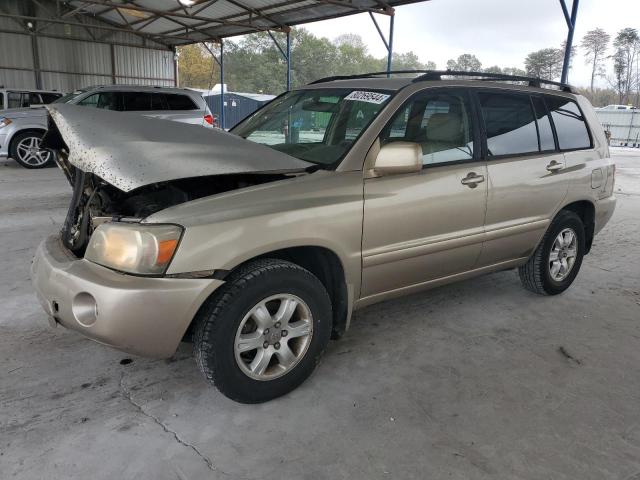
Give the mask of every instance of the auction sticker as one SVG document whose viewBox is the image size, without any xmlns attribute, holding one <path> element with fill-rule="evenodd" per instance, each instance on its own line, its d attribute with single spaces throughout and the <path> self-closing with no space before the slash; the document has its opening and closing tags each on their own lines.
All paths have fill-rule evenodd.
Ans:
<svg viewBox="0 0 640 480">
<path fill-rule="evenodd" d="M 387 100 L 390 96 L 389 94 L 367 91 L 353 91 L 343 99 L 353 101 L 359 101 L 376 104 L 380 104 Z"/>
</svg>

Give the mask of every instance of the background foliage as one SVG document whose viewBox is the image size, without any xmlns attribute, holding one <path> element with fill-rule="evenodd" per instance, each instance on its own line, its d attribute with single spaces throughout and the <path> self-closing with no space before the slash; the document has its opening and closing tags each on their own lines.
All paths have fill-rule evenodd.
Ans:
<svg viewBox="0 0 640 480">
<path fill-rule="evenodd" d="M 572 62 L 583 60 L 591 69 L 590 87 L 581 90 L 597 107 L 613 103 L 638 105 L 640 97 L 640 36 L 635 28 L 624 28 L 612 36 L 600 28 L 589 31 L 572 49 Z M 297 28 L 292 31 L 292 84 L 293 88 L 325 76 L 353 74 L 386 70 L 386 58 L 376 58 L 370 54 L 360 35 L 346 33 L 332 40 L 314 35 L 303 28 Z M 230 91 L 278 94 L 286 89 L 286 64 L 280 52 L 266 32 L 243 36 L 239 41 L 225 41 L 225 81 Z M 481 71 L 519 75 L 527 75 L 556 80 L 560 77 L 564 53 L 564 45 L 531 52 L 524 58 L 524 68 L 495 65 L 483 68 L 482 62 L 472 53 L 463 53 L 456 59 L 450 59 L 443 68 L 467 71 Z M 210 89 L 219 82 L 219 68 L 209 52 L 218 53 L 218 46 L 197 44 L 179 48 L 179 80 L 181 86 Z M 393 69 L 437 69 L 433 61 L 421 62 L 414 51 L 393 54 Z M 608 88 L 595 88 L 594 83 L 597 78 L 604 78 Z M 285 39 L 283 34 L 273 33 L 284 48 Z"/>
</svg>

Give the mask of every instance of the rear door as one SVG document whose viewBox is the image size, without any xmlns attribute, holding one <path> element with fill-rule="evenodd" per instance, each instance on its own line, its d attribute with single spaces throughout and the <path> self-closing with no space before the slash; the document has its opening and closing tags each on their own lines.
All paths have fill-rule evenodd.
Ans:
<svg viewBox="0 0 640 480">
<path fill-rule="evenodd" d="M 381 145 L 396 141 L 420 142 L 423 152 L 423 170 L 418 173 L 392 175 L 365 179 L 364 196 L 362 297 L 371 297 L 409 288 L 418 289 L 427 282 L 473 269 L 481 251 L 487 190 L 485 162 L 480 158 L 480 136 L 474 120 L 476 115 L 467 91 L 442 88 L 432 88 L 418 93 L 409 99 L 399 110 L 382 132 L 380 138 Z"/>
<path fill-rule="evenodd" d="M 541 96 L 502 90 L 478 90 L 476 94 L 483 124 L 485 143 L 483 153 L 487 161 L 488 177 L 488 191 L 486 221 L 486 238 L 478 266 L 493 265 L 510 260 L 529 256 L 547 227 L 552 216 L 567 194 L 568 186 L 568 175 L 564 175 L 565 163 L 563 154 L 557 150 L 556 140 L 548 112 Z"/>
</svg>

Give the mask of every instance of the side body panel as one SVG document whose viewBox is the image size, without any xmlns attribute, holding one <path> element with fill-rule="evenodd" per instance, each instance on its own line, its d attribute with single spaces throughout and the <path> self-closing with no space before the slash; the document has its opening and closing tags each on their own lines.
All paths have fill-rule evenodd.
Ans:
<svg viewBox="0 0 640 480">
<path fill-rule="evenodd" d="M 487 187 L 486 181 L 473 188 L 463 185 L 461 180 L 471 172 L 486 176 L 486 167 L 482 161 L 424 169 L 419 173 L 366 179 L 365 184 L 365 197 L 363 235 L 363 278 L 362 297 L 368 297 L 473 269 L 481 251 Z"/>
<path fill-rule="evenodd" d="M 489 160 L 488 167 L 489 190 L 487 204 L 485 244 L 479 262 L 480 267 L 515 258 L 528 257 L 535 248 L 538 240 L 545 232 L 551 219 L 566 197 L 569 181 L 569 175 L 558 172 L 548 172 L 546 166 L 552 162 L 564 164 L 564 157 L 562 153 L 547 154 Z"/>
<path fill-rule="evenodd" d="M 349 310 L 360 292 L 361 274 L 361 250 L 363 203 L 363 180 L 361 172 L 332 172 L 320 171 L 312 174 L 225 193 L 178 205 L 154 214 L 144 221 L 151 223 L 176 223 L 186 227 L 181 243 L 167 273 L 171 274 L 219 269 L 229 270 L 252 258 L 285 248 L 303 246 L 314 246 L 326 248 L 337 255 L 344 269 L 349 297 Z"/>
</svg>

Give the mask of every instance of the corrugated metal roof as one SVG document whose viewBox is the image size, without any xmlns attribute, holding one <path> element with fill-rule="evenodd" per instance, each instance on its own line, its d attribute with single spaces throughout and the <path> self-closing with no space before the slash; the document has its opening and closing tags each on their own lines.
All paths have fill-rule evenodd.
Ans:
<svg viewBox="0 0 640 480">
<path fill-rule="evenodd" d="M 391 14 L 396 6 L 430 0 L 177 0 L 139 0 L 135 3 L 126 3 L 122 0 L 70 0 L 66 4 L 78 14 L 102 20 L 112 25 L 117 25 L 134 33 L 147 36 L 168 45 L 180 45 L 218 39 L 226 37 L 268 30 L 285 31 L 291 26 L 364 12 Z"/>
</svg>

